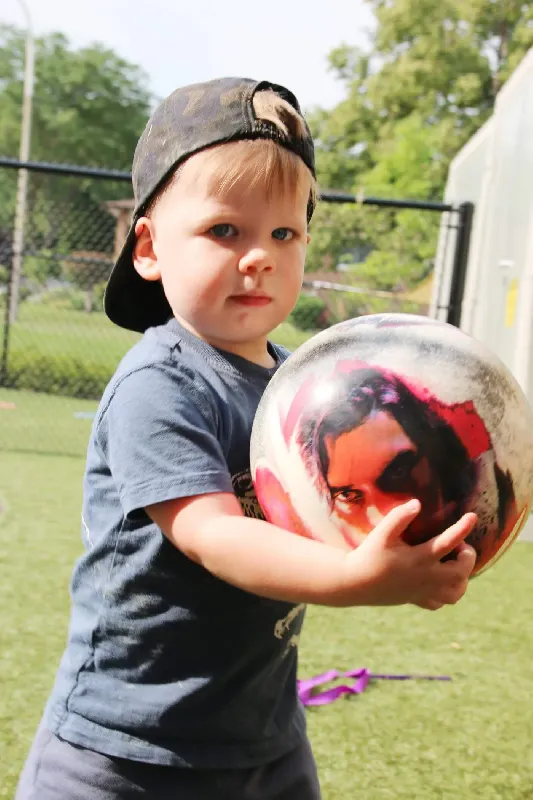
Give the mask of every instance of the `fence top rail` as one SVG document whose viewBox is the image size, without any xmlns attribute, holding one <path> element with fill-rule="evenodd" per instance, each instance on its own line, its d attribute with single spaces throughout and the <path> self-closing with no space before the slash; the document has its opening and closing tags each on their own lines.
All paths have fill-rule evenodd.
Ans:
<svg viewBox="0 0 533 800">
<path fill-rule="evenodd" d="M 385 207 L 401 209 L 410 209 L 440 212 L 450 212 L 459 211 L 458 207 L 451 204 L 433 201 L 429 201 L 409 199 L 383 198 L 363 195 L 355 195 L 340 191 L 325 189 L 320 191 L 320 199 L 332 203 L 347 203 Z"/>
<path fill-rule="evenodd" d="M 445 203 L 412 199 L 381 198 L 377 197 L 353 194 L 336 190 L 322 189 L 319 193 L 321 201 L 333 203 L 344 203 L 403 209 L 409 209 L 442 212 L 450 212 L 458 210 L 456 206 Z M 15 169 L 24 169 L 28 171 L 104 179 L 111 179 L 124 182 L 131 183 L 131 172 L 124 171 L 64 164 L 34 161 L 21 161 L 17 159 L 8 157 L 0 157 L 0 167 Z"/>
<path fill-rule="evenodd" d="M 0 157 L 0 167 L 16 169 L 24 169 L 34 172 L 42 172 L 85 177 L 90 177 L 106 179 L 112 179 L 127 182 L 131 182 L 131 173 L 125 171 L 88 167 L 83 167 L 75 165 L 50 163 L 46 162 L 30 161 L 21 161 L 17 159 L 8 157 Z"/>
</svg>

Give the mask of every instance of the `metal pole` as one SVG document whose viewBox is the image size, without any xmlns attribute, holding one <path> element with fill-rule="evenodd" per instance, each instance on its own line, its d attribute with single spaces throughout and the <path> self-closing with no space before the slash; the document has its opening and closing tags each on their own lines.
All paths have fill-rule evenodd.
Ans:
<svg viewBox="0 0 533 800">
<path fill-rule="evenodd" d="M 20 169 L 18 175 L 13 245 L 13 251 L 9 315 L 9 323 L 13 324 L 16 320 L 18 308 L 24 245 L 24 231 L 26 212 L 28 173 L 26 169 Z M 19 0 L 25 16 L 27 27 L 25 50 L 25 65 L 23 93 L 22 119 L 19 157 L 21 161 L 28 161 L 30 153 L 32 107 L 33 95 L 35 48 L 30 14 L 25 0 Z"/>
<path fill-rule="evenodd" d="M 474 210 L 474 205 L 470 202 L 465 202 L 460 205 L 452 275 L 448 307 L 447 322 L 459 328 L 461 321 L 461 316 L 467 271 Z"/>
</svg>

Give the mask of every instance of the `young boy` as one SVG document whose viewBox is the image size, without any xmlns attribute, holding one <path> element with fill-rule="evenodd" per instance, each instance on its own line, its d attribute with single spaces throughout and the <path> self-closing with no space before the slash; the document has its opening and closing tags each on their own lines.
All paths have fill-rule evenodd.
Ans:
<svg viewBox="0 0 533 800">
<path fill-rule="evenodd" d="M 297 695 L 295 645 L 307 602 L 332 606 L 413 604 L 433 610 L 462 597 L 476 556 L 463 541 L 476 520 L 470 514 L 426 545 L 409 548 L 400 536 L 421 507 L 415 499 L 390 513 L 358 549 L 348 554 L 278 529 L 261 518 L 250 479 L 249 440 L 255 410 L 268 382 L 289 353 L 268 340 L 269 333 L 291 313 L 301 287 L 310 220 L 315 202 L 313 142 L 294 95 L 281 86 L 241 79 L 222 79 L 177 90 L 156 110 L 138 144 L 132 169 L 136 204 L 132 226 L 108 285 L 104 309 L 115 324 L 146 334 L 122 361 L 103 396 L 89 443 L 84 488 L 82 527 L 85 552 L 75 567 L 72 583 L 72 615 L 67 645 L 54 688 L 19 783 L 17 800 L 105 800 L 143 797 L 158 800 L 317 800 L 321 793 Z"/>
</svg>

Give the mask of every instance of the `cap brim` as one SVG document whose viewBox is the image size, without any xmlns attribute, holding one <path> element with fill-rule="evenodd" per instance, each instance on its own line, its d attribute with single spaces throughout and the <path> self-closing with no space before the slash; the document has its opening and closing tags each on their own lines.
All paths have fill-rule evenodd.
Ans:
<svg viewBox="0 0 533 800">
<path fill-rule="evenodd" d="M 135 221 L 131 225 L 128 235 L 111 273 L 106 288 L 104 298 L 104 311 L 110 320 L 121 327 L 134 331 L 143 333 L 149 328 L 166 323 L 172 316 L 172 311 L 166 298 L 160 281 L 147 281 L 140 276 L 133 265 L 133 252 L 135 240 Z"/>
</svg>

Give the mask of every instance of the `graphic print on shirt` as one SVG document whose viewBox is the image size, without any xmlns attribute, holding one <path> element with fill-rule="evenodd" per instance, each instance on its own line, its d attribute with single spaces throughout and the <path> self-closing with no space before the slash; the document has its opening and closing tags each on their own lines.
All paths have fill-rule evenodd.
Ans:
<svg viewBox="0 0 533 800">
<path fill-rule="evenodd" d="M 302 603 L 292 608 L 286 616 L 276 622 L 274 629 L 274 636 L 278 639 L 286 641 L 286 648 L 283 655 L 286 655 L 292 647 L 298 647 L 300 639 L 300 633 L 303 620 L 297 618 L 302 617 L 307 604 Z M 297 632 L 294 632 L 296 628 Z"/>
<path fill-rule="evenodd" d="M 234 492 L 240 504 L 245 516 L 251 518 L 265 520 L 264 515 L 257 499 L 252 479 L 250 470 L 247 469 L 232 475 L 232 484 Z"/>
<path fill-rule="evenodd" d="M 232 485 L 236 496 L 246 517 L 266 520 L 257 499 L 251 476 L 250 469 L 239 472 L 232 476 Z M 285 641 L 286 645 L 283 655 L 287 654 L 292 647 L 297 647 L 299 643 L 302 620 L 297 618 L 303 615 L 306 605 L 302 603 L 293 607 L 286 616 L 276 622 L 273 633 L 276 639 Z"/>
</svg>

